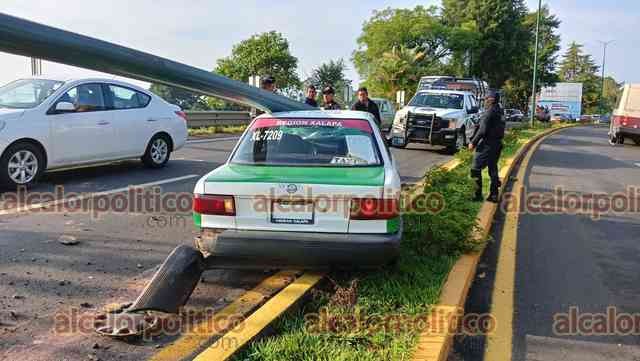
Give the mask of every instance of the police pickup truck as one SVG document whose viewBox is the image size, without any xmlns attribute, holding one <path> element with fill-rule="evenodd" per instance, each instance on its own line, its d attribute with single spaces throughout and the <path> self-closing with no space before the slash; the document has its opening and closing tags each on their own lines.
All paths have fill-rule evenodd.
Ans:
<svg viewBox="0 0 640 361">
<path fill-rule="evenodd" d="M 404 148 L 410 143 L 420 143 L 445 146 L 450 153 L 454 153 L 467 146 L 479 118 L 480 107 L 475 95 L 469 91 L 441 89 L 426 89 L 418 91 L 406 106 L 396 113 L 392 129 L 392 147 Z"/>
</svg>

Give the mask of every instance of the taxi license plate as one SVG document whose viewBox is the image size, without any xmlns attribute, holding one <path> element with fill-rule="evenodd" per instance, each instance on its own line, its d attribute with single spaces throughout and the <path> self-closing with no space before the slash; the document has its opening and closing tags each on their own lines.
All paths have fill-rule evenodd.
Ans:
<svg viewBox="0 0 640 361">
<path fill-rule="evenodd" d="M 271 223 L 280 224 L 296 224 L 307 225 L 314 224 L 314 207 L 312 202 L 274 201 L 272 202 L 271 217 Z"/>
</svg>

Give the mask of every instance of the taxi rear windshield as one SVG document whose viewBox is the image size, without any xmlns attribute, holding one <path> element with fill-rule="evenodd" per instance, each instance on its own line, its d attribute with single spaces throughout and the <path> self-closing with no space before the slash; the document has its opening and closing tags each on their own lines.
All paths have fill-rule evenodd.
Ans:
<svg viewBox="0 0 640 361">
<path fill-rule="evenodd" d="M 264 118 L 256 120 L 245 134 L 231 160 L 231 163 L 262 165 L 322 166 L 339 167 L 377 166 L 382 164 L 380 153 L 376 144 L 372 128 L 367 121 L 355 119 L 278 119 Z"/>
</svg>

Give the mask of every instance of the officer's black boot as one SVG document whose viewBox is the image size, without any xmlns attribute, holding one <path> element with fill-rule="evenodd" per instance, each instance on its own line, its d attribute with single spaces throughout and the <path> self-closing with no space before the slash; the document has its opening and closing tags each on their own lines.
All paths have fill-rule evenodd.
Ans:
<svg viewBox="0 0 640 361">
<path fill-rule="evenodd" d="M 491 179 L 490 190 L 490 194 L 487 199 L 487 201 L 491 202 L 496 203 L 498 202 L 499 188 L 501 186 L 499 178 L 493 178 Z"/>
<path fill-rule="evenodd" d="M 474 198 L 473 200 L 477 202 L 479 201 L 483 201 L 482 190 L 482 177 L 481 170 L 471 169 L 471 176 L 475 181 L 476 185 Z"/>
</svg>

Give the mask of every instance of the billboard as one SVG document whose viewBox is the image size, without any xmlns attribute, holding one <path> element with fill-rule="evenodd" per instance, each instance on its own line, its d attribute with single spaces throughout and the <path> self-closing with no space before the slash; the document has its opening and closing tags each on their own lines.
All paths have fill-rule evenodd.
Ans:
<svg viewBox="0 0 640 361">
<path fill-rule="evenodd" d="M 537 105 L 548 109 L 551 115 L 562 114 L 569 114 L 574 119 L 580 118 L 582 109 L 581 103 L 582 99 L 582 83 L 558 83 L 553 87 L 543 87 L 538 98 Z"/>
</svg>

